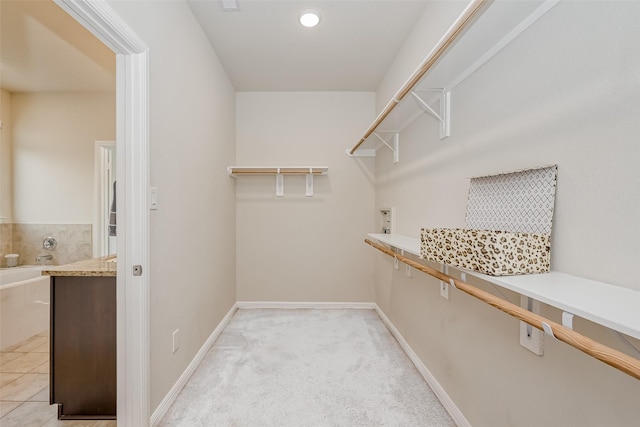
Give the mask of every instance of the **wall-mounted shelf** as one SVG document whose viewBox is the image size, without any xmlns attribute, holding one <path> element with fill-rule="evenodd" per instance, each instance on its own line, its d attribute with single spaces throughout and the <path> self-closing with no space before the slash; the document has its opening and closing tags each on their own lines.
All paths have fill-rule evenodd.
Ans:
<svg viewBox="0 0 640 427">
<path fill-rule="evenodd" d="M 253 166 L 229 166 L 227 170 L 230 176 L 234 177 L 245 176 L 257 176 L 274 175 L 276 178 L 276 196 L 280 197 L 284 196 L 284 175 L 302 175 L 306 176 L 306 197 L 312 197 L 314 193 L 313 178 L 316 175 L 326 175 L 328 172 L 328 166 L 267 166 L 263 167 Z"/>
<path fill-rule="evenodd" d="M 353 148 L 347 150 L 348 155 L 356 157 L 374 157 L 378 149 L 385 146 L 392 150 L 394 164 L 399 161 L 399 133 L 426 112 L 439 122 L 440 140 L 450 136 L 451 128 L 450 113 L 451 103 L 450 96 L 452 89 L 461 83 L 548 11 L 557 4 L 559 0 L 547 0 L 542 3 L 530 2 L 489 2 L 485 0 L 473 0 L 461 14 L 429 53 L 420 65 L 386 105 Z M 394 135 L 391 143 L 389 135 Z"/>
<path fill-rule="evenodd" d="M 553 272 L 538 274 L 494 277 L 482 274 L 474 271 L 459 269 L 465 273 L 547 304 L 563 311 L 586 319 L 640 340 L 640 291 L 582 278 L 559 272 Z M 419 239 L 397 234 L 372 234 L 368 237 L 383 244 L 416 256 L 420 256 L 420 243 Z"/>
</svg>

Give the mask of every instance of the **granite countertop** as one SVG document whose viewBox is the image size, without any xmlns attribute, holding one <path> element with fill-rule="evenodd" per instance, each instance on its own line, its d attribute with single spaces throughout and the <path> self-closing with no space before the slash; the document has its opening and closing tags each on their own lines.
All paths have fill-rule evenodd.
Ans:
<svg viewBox="0 0 640 427">
<path fill-rule="evenodd" d="M 110 255 L 110 256 L 80 261 L 74 263 L 58 266 L 52 266 L 42 271 L 42 275 L 55 276 L 74 276 L 97 277 L 115 277 L 117 269 L 116 259 L 116 255 Z"/>
</svg>

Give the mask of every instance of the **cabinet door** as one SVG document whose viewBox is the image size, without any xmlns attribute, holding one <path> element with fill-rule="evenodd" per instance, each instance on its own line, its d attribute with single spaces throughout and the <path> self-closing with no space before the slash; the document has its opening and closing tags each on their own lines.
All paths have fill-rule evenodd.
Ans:
<svg viewBox="0 0 640 427">
<path fill-rule="evenodd" d="M 51 403 L 59 403 L 59 418 L 114 418 L 116 412 L 116 277 L 52 277 L 51 370 Z"/>
</svg>

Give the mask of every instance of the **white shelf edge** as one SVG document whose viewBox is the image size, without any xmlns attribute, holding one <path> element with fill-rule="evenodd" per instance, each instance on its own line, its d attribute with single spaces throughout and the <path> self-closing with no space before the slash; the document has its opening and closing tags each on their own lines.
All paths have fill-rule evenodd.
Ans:
<svg viewBox="0 0 640 427">
<path fill-rule="evenodd" d="M 378 240 L 379 242 L 418 256 L 420 255 L 420 243 L 419 239 L 406 236 L 398 234 L 383 234 L 369 233 L 368 236 L 373 239 Z"/>
<path fill-rule="evenodd" d="M 350 153 L 350 149 L 346 149 L 346 154 L 350 157 L 376 157 L 377 149 L 375 148 L 367 149 L 363 148 L 359 148 L 352 154 Z"/>
<path fill-rule="evenodd" d="M 548 305 L 575 315 L 635 338 L 640 340 L 640 291 L 582 278 L 564 273 L 552 271 L 548 273 L 526 275 L 504 276 L 489 276 L 475 271 L 457 269 L 485 281 L 535 299 Z M 369 233 L 369 237 L 381 243 L 412 254 L 420 256 L 420 239 L 397 234 L 383 234 Z"/>
</svg>

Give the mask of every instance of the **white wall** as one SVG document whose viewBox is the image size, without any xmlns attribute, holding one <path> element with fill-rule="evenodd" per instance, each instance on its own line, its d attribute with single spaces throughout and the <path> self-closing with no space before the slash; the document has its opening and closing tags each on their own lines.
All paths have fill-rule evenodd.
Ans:
<svg viewBox="0 0 640 427">
<path fill-rule="evenodd" d="M 109 4 L 149 47 L 151 184 L 159 189 L 159 210 L 151 212 L 150 324 L 151 384 L 151 411 L 156 409 L 210 335 L 235 302 L 235 205 L 233 181 L 226 175 L 226 165 L 234 163 L 235 92 L 225 72 L 186 3 L 182 1 L 150 2 L 113 2 Z M 180 349 L 172 354 L 172 332 L 180 328 Z"/>
<path fill-rule="evenodd" d="M 285 177 L 284 197 L 275 197 L 275 177 L 240 177 L 236 179 L 237 293 L 238 300 L 313 301 L 372 301 L 372 255 L 362 243 L 364 236 L 374 228 L 374 212 L 373 159 L 357 159 L 348 157 L 344 151 L 355 144 L 374 115 L 374 94 L 363 92 L 246 92 L 237 94 L 237 164 L 251 166 L 329 166 L 328 175 L 314 178 L 314 198 L 305 198 L 305 177 Z"/>
<path fill-rule="evenodd" d="M 4 222 L 10 223 L 13 215 L 12 196 L 12 185 L 11 136 L 12 132 L 11 119 L 11 94 L 3 88 L 0 92 L 0 122 L 2 122 L 2 129 L 0 129 L 0 223 Z"/>
<path fill-rule="evenodd" d="M 416 237 L 421 226 L 463 226 L 469 177 L 558 163 L 559 167 L 552 249 L 552 269 L 639 290 L 640 284 L 633 269 L 640 253 L 640 168 L 636 167 L 640 154 L 639 133 L 640 101 L 639 2 L 562 2 L 452 92 L 452 137 L 440 142 L 435 121 L 426 115 L 401 134 L 401 162 L 393 166 L 388 150 L 381 150 L 376 161 L 376 205 L 398 207 L 398 232 Z M 545 355 L 539 358 L 518 345 L 518 321 L 453 289 L 450 302 L 439 297 L 437 282 L 421 274 L 409 279 L 394 271 L 389 257 L 381 254 L 376 257 L 376 300 L 474 426 L 512 425 L 517 426 L 561 425 L 566 426 L 635 425 L 640 417 L 640 382 L 562 343 L 545 339 Z M 579 319 L 575 329 L 638 357 L 640 356 L 601 328 Z M 545 313 L 558 322 L 559 312 L 545 307 Z M 491 287 L 477 281 L 479 287 L 495 292 Z M 415 57 L 424 57 L 427 47 L 424 52 L 413 51 Z M 518 295 L 505 293 L 515 303 Z M 407 50 L 399 58 L 412 57 Z"/>
<path fill-rule="evenodd" d="M 22 223 L 61 224 L 89 224 L 93 222 L 94 184 L 94 148 L 96 140 L 113 140 L 115 136 L 115 93 L 12 93 L 11 99 L 13 190 L 13 221 Z"/>
</svg>

